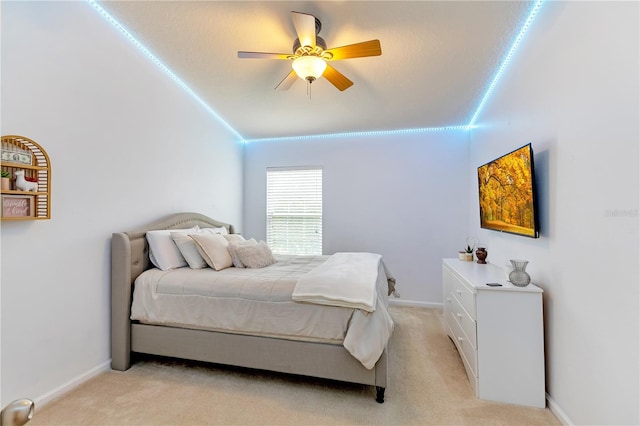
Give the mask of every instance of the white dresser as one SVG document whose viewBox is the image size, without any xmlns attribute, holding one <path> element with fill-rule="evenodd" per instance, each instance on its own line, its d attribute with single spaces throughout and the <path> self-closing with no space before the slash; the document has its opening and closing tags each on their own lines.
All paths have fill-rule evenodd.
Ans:
<svg viewBox="0 0 640 426">
<path fill-rule="evenodd" d="M 543 408 L 545 404 L 545 376 L 542 289 L 532 284 L 525 287 L 517 287 L 508 282 L 507 270 L 491 264 L 480 264 L 452 259 L 443 259 L 443 272 L 444 315 L 446 331 L 457 347 L 476 397 L 483 399 Z M 501 287 L 488 287 L 486 283 L 500 283 Z"/>
</svg>

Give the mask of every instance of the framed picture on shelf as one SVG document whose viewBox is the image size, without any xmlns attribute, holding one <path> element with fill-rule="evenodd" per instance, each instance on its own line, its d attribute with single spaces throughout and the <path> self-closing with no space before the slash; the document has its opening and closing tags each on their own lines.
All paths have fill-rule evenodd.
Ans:
<svg viewBox="0 0 640 426">
<path fill-rule="evenodd" d="M 33 217 L 35 209 L 34 202 L 35 204 L 35 196 L 31 195 L 16 195 L 2 194 L 1 198 L 2 202 L 2 218 L 9 218 Z"/>
</svg>

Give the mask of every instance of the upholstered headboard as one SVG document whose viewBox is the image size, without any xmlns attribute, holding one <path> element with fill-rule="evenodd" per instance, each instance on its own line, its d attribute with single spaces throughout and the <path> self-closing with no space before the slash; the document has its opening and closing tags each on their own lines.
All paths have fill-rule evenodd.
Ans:
<svg viewBox="0 0 640 426">
<path fill-rule="evenodd" d="M 178 213 L 163 218 L 137 229 L 126 232 L 112 233 L 111 258 L 112 330 L 112 367 L 119 370 L 123 369 L 124 363 L 129 364 L 130 348 L 130 319 L 131 309 L 132 287 L 135 280 L 141 273 L 150 268 L 149 251 L 145 233 L 152 230 L 181 229 L 196 226 L 203 228 L 216 227 L 226 227 L 229 233 L 235 233 L 232 225 L 215 220 L 198 213 Z M 126 346 L 122 342 L 129 342 Z"/>
</svg>

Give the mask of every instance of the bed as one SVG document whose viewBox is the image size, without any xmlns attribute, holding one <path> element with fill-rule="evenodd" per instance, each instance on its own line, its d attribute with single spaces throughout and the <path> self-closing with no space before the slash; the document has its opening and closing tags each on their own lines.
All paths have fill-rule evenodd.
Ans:
<svg viewBox="0 0 640 426">
<path fill-rule="evenodd" d="M 146 237 L 147 232 L 157 230 L 174 230 L 194 227 L 205 228 L 224 228 L 232 235 L 235 230 L 233 226 L 197 213 L 177 213 L 131 231 L 112 233 L 111 281 L 112 285 L 112 324 L 111 341 L 113 369 L 123 371 L 130 367 L 133 353 L 149 354 L 300 375 L 375 386 L 375 400 L 380 403 L 384 402 L 388 366 L 387 347 L 389 335 L 365 337 L 369 340 L 376 340 L 380 350 L 367 363 L 356 358 L 353 348 L 347 349 L 345 342 L 361 340 L 361 336 L 371 332 L 361 332 L 371 328 L 366 321 L 370 318 L 381 318 L 388 305 L 388 296 L 394 283 L 381 261 L 377 276 L 378 303 L 374 313 L 342 307 L 316 305 L 310 318 L 342 317 L 354 331 L 347 330 L 347 337 L 324 335 L 299 338 L 287 331 L 254 330 L 250 328 L 221 329 L 193 324 L 182 324 L 172 317 L 146 320 L 134 319 L 141 308 L 135 308 L 132 316 L 132 301 L 137 287 L 143 288 L 142 279 L 156 275 L 164 282 L 175 276 L 182 284 L 181 289 L 167 292 L 180 293 L 189 282 L 207 274 L 217 277 L 229 276 L 236 280 L 246 279 L 243 274 L 258 274 L 257 270 L 244 272 L 233 267 L 224 275 L 212 270 L 184 270 L 163 272 L 154 267 L 149 258 L 149 247 Z M 290 281 L 294 281 L 305 271 L 318 265 L 311 261 L 304 267 L 300 259 L 278 257 L 278 268 L 289 268 Z M 313 305 L 285 300 L 271 289 L 263 291 L 285 307 L 286 311 Z M 268 274 L 271 270 L 269 265 L 261 274 Z M 386 286 L 385 291 L 381 291 L 382 283 Z M 361 324 L 358 329 L 351 324 Z M 211 298 L 210 303 L 220 302 Z M 245 307 L 245 312 L 253 311 Z"/>
</svg>

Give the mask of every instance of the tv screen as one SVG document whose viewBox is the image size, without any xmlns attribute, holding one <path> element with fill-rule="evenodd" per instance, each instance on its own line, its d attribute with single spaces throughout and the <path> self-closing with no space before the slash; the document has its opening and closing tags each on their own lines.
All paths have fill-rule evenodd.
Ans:
<svg viewBox="0 0 640 426">
<path fill-rule="evenodd" d="M 533 151 L 530 143 L 483 165 L 478 168 L 479 206 L 481 228 L 510 233 L 535 238 L 539 236 L 534 170 Z"/>
</svg>

